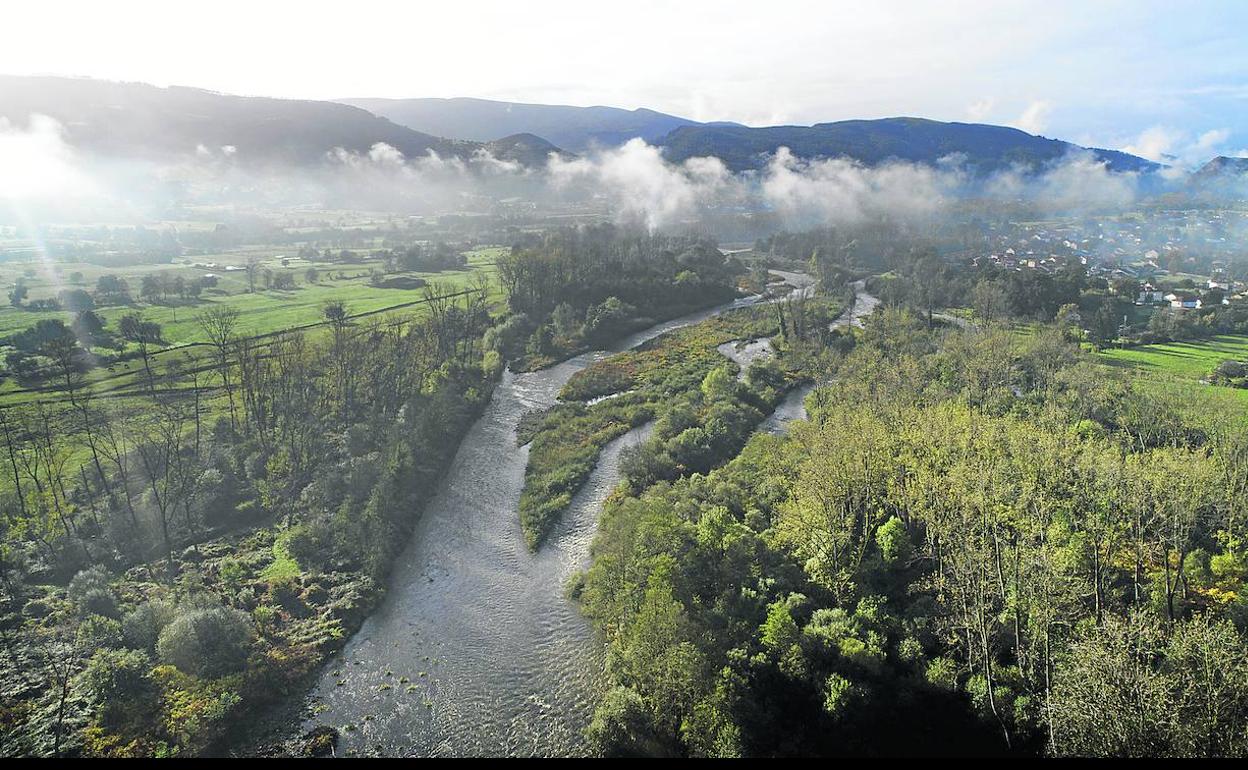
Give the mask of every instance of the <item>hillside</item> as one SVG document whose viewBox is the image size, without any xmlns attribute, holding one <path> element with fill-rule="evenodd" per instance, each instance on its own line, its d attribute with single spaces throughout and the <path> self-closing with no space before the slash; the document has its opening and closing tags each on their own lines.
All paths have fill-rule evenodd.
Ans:
<svg viewBox="0 0 1248 770">
<path fill-rule="evenodd" d="M 604 106 L 584 107 L 516 103 L 469 98 L 423 98 L 405 99 L 349 98 L 340 102 L 362 108 L 412 129 L 437 135 L 484 142 L 515 134 L 528 133 L 542 137 L 559 146 L 575 152 L 581 152 L 594 146 L 617 146 L 636 136 L 653 143 L 678 127 L 704 125 L 691 120 L 646 109 L 629 110 Z"/>
<path fill-rule="evenodd" d="M 234 96 L 185 87 L 162 88 L 145 84 L 69 78 L 0 76 L 0 116 L 19 126 L 27 125 L 32 114 L 43 114 L 59 120 L 71 145 L 86 152 L 108 157 L 169 160 L 192 155 L 201 147 L 217 153 L 230 146 L 237 162 L 268 165 L 289 164 L 307 165 L 319 162 L 335 147 L 362 153 L 380 141 L 393 146 L 409 157 L 423 155 L 432 150 L 442 155 L 468 155 L 480 145 L 442 139 L 401 126 L 356 107 L 329 102 Z"/>
<path fill-rule="evenodd" d="M 1197 184 L 1204 183 L 1230 181 L 1239 181 L 1248 174 L 1248 158 L 1240 157 L 1217 156 L 1192 174 L 1191 181 Z"/>
<path fill-rule="evenodd" d="M 521 133 L 485 143 L 484 149 L 497 159 L 505 161 L 513 161 L 527 167 L 539 167 L 545 164 L 552 153 L 565 157 L 570 155 L 547 140 L 533 134 Z"/>
<path fill-rule="evenodd" d="M 848 156 L 871 166 L 891 159 L 930 164 L 950 155 L 962 155 L 968 168 L 980 174 L 1018 165 L 1034 168 L 1082 148 L 1067 142 L 1032 135 L 1014 128 L 978 124 L 948 123 L 916 118 L 893 118 L 876 120 L 852 120 L 809 126 L 784 126 L 760 128 L 733 126 L 681 126 L 660 140 L 668 159 L 677 162 L 696 156 L 716 155 L 734 172 L 760 168 L 779 147 L 788 147 L 801 159 Z M 1095 149 L 1091 150 L 1115 171 L 1149 171 L 1159 167 L 1153 162 L 1117 151 Z"/>
</svg>

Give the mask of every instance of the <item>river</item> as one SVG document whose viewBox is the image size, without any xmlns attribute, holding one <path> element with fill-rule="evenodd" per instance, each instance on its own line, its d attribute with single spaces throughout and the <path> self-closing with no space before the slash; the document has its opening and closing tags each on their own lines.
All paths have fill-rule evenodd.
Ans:
<svg viewBox="0 0 1248 770">
<path fill-rule="evenodd" d="M 314 715 L 305 718 L 303 729 L 326 724 L 340 729 L 339 754 L 402 756 L 570 756 L 588 753 L 583 734 L 602 689 L 604 643 L 564 593 L 569 578 L 586 567 L 602 503 L 617 483 L 621 449 L 647 438 L 648 425 L 610 443 L 558 528 L 536 554 L 527 551 L 516 512 L 528 456 L 528 447 L 516 447 L 516 427 L 524 412 L 553 406 L 561 388 L 574 373 L 616 351 L 628 349 L 674 329 L 759 300 L 751 298 L 668 321 L 626 338 L 611 351 L 588 352 L 543 371 L 504 375 L 482 417 L 471 427 L 393 571 L 385 600 L 339 653 L 327 663 L 311 697 Z M 778 432 L 784 422 L 803 413 L 797 390 L 761 428 Z M 804 275 L 785 274 L 802 291 L 811 284 Z"/>
</svg>

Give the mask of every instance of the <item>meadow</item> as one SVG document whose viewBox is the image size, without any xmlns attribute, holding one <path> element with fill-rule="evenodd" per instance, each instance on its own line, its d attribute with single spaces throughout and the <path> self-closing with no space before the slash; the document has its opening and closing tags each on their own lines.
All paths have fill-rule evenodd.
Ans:
<svg viewBox="0 0 1248 770">
<path fill-rule="evenodd" d="M 224 253 L 182 257 L 169 264 L 104 267 L 90 263 L 18 261 L 0 263 L 0 286 L 11 287 L 20 276 L 30 288 L 28 301 L 56 296 L 62 288 L 92 290 L 100 275 L 115 275 L 128 281 L 133 299 L 130 304 L 98 307 L 96 311 L 114 332 L 121 316 L 134 312 L 161 325 L 162 342 L 153 359 L 162 364 L 174 354 L 200 356 L 207 339 L 196 318 L 211 307 L 228 306 L 239 311 L 239 332 L 245 336 L 263 336 L 291 329 L 311 327 L 323 323 L 322 309 L 328 301 L 343 301 L 353 317 L 419 312 L 424 289 L 378 287 L 369 282 L 373 271 L 382 267 L 378 259 L 347 263 L 302 259 L 276 247 L 250 247 Z M 144 275 L 160 272 L 180 275 L 189 280 L 209 274 L 217 276 L 218 283 L 195 300 L 171 299 L 167 302 L 143 302 L 136 296 Z M 467 264 L 464 270 L 402 273 L 398 275 L 419 278 L 452 291 L 465 290 L 477 274 L 493 275 L 500 247 L 486 247 L 466 252 Z M 132 357 L 93 369 L 85 378 L 100 393 L 125 390 L 134 385 L 143 365 L 139 358 Z M 5 305 L 0 306 L 0 336 L 10 335 L 47 318 L 69 322 L 74 314 L 65 310 L 37 311 Z M 244 266 L 251 259 L 275 275 L 290 273 L 294 279 L 293 290 L 264 289 L 258 282 L 255 291 L 250 293 Z M 48 398 L 47 386 L 32 386 L 9 378 L 0 384 L 0 404 Z M 317 270 L 317 281 L 308 282 L 307 270 Z"/>
<path fill-rule="evenodd" d="M 1114 365 L 1134 368 L 1155 374 L 1172 376 L 1192 380 L 1200 380 L 1209 376 L 1217 365 L 1226 360 L 1248 360 L 1248 335 L 1220 335 L 1203 341 L 1162 343 L 1146 345 L 1131 348 L 1106 350 L 1101 353 L 1102 359 Z"/>
</svg>

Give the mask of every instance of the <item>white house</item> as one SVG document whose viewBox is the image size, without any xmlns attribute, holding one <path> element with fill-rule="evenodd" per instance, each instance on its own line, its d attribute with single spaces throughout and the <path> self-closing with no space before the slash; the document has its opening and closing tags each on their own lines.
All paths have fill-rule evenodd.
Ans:
<svg viewBox="0 0 1248 770">
<path fill-rule="evenodd" d="M 1198 296 L 1189 294 L 1182 294 L 1170 293 L 1165 295 L 1164 300 L 1170 303 L 1171 308 L 1182 310 L 1198 309 L 1202 305 L 1201 300 Z"/>
</svg>

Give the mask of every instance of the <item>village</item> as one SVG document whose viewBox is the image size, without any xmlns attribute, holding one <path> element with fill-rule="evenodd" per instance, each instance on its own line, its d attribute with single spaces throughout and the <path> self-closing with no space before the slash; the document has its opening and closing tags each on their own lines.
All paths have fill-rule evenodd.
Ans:
<svg viewBox="0 0 1248 770">
<path fill-rule="evenodd" d="M 1215 304 L 1229 304 L 1248 300 L 1243 234 L 1248 232 L 1248 217 L 1241 211 L 1191 209 L 1146 211 L 1123 216 L 989 226 L 984 247 L 969 260 L 973 267 L 989 265 L 1001 269 L 1057 274 L 1073 260 L 1085 267 L 1088 276 L 1105 280 L 1108 293 L 1127 298 L 1139 307 L 1168 307 L 1176 311 L 1196 310 Z"/>
</svg>

